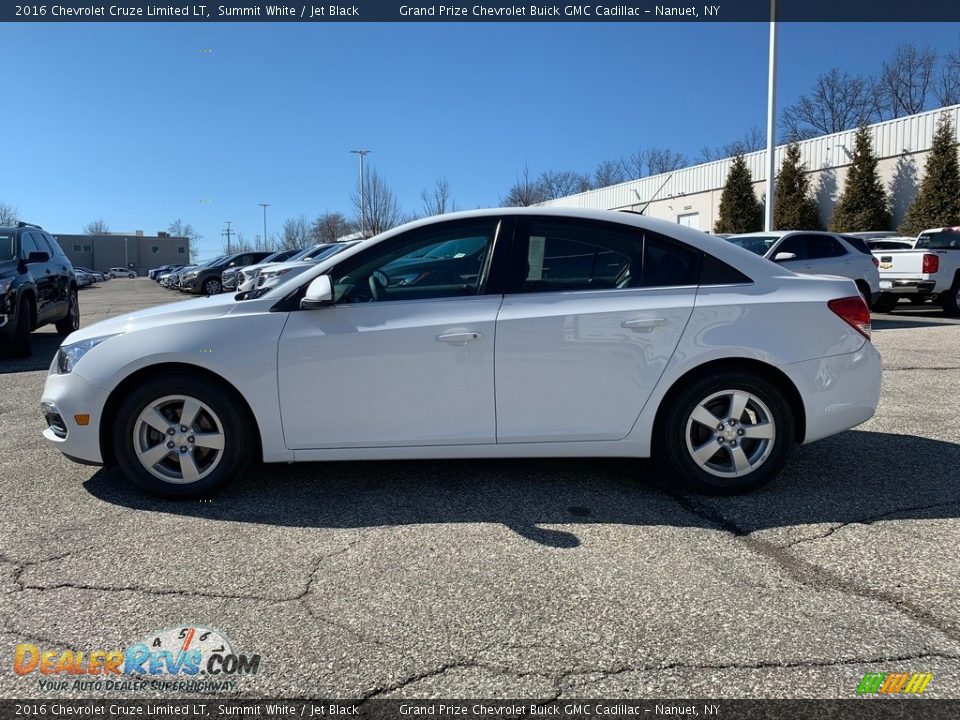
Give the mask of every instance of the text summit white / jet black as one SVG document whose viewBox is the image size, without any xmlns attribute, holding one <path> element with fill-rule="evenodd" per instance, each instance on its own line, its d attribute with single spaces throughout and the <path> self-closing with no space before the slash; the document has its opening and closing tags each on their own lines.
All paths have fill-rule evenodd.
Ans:
<svg viewBox="0 0 960 720">
<path fill-rule="evenodd" d="M 99 322 L 69 335 L 55 357 L 42 396 L 46 440 L 75 461 L 118 465 L 135 484 L 159 496 L 190 497 L 211 493 L 259 458 L 266 462 L 385 459 L 556 457 L 654 457 L 669 481 L 708 493 L 737 493 L 762 485 L 777 476 L 797 443 L 808 443 L 863 423 L 875 413 L 880 391 L 881 359 L 870 341 L 870 316 L 856 285 L 850 279 L 798 275 L 735 245 L 691 229 L 629 213 L 528 208 L 457 213 L 407 224 L 345 249 L 272 289 L 159 306 Z"/>
</svg>

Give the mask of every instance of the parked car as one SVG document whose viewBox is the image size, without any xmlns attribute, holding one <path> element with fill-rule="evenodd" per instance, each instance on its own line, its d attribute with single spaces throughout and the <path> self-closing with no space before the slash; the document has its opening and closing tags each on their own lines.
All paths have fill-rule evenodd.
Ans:
<svg viewBox="0 0 960 720">
<path fill-rule="evenodd" d="M 859 231 L 855 232 L 845 233 L 846 236 L 855 237 L 865 240 L 869 240 L 887 238 L 895 238 L 900 237 L 896 231 Z"/>
<path fill-rule="evenodd" d="M 179 289 L 180 276 L 198 267 L 198 265 L 189 265 L 177 269 L 165 275 L 161 275 L 161 285 L 170 289 Z M 217 259 L 215 259 L 207 262 L 213 262 Z"/>
<path fill-rule="evenodd" d="M 223 272 L 221 277 L 223 291 L 240 290 L 239 286 L 243 284 L 248 273 L 252 278 L 263 265 L 276 262 L 283 262 L 302 252 L 302 248 L 278 251 L 268 256 L 258 263 L 248 266 L 237 266 L 228 269 Z"/>
<path fill-rule="evenodd" d="M 113 278 L 123 277 L 130 278 L 136 278 L 137 276 L 136 272 L 128 268 L 117 267 L 113 268 L 110 268 L 107 274 Z"/>
<path fill-rule="evenodd" d="M 94 276 L 85 270 L 74 267 L 74 275 L 76 283 L 79 288 L 83 288 L 88 287 L 94 283 Z"/>
<path fill-rule="evenodd" d="M 14 227 L 0 227 L 0 347 L 15 357 L 28 357 L 31 353 L 31 331 L 45 325 L 54 324 L 58 334 L 65 337 L 79 328 L 80 314 L 77 285 L 72 265 L 56 240 L 39 226 L 20 222 Z"/>
<path fill-rule="evenodd" d="M 177 268 L 181 266 L 170 264 L 166 264 L 152 269 L 148 271 L 148 277 L 153 280 L 157 280 L 160 274 Z"/>
<path fill-rule="evenodd" d="M 735 235 L 726 239 L 730 242 L 771 260 L 792 271 L 805 274 L 828 275 L 850 278 L 854 281 L 868 305 L 879 294 L 880 288 L 878 268 L 879 261 L 872 255 L 864 240 L 855 236 L 816 231 L 772 231 Z"/>
<path fill-rule="evenodd" d="M 875 256 L 877 251 L 882 250 L 907 249 L 912 249 L 917 242 L 916 238 L 902 237 L 901 236 L 886 238 L 865 240 L 868 247 Z"/>
<path fill-rule="evenodd" d="M 891 312 L 901 298 L 907 298 L 914 303 L 921 303 L 929 299 L 939 302 L 947 316 L 960 316 L 960 227 L 945 227 L 926 230 L 920 233 L 913 249 L 887 250 L 878 254 L 880 272 L 881 294 L 873 308 L 881 312 Z"/>
<path fill-rule="evenodd" d="M 194 294 L 212 295 L 219 294 L 222 290 L 222 273 L 229 268 L 251 265 L 261 261 L 271 253 L 263 251 L 249 251 L 219 258 L 209 263 L 203 264 L 185 273 L 181 273 L 179 280 L 179 290 Z"/>
<path fill-rule="evenodd" d="M 410 223 L 345 249 L 256 298 L 240 302 L 230 293 L 112 317 L 82 330 L 59 349 L 41 395 L 49 444 L 81 462 L 118 464 L 128 478 L 151 493 L 178 498 L 210 494 L 259 458 L 267 462 L 379 459 L 530 457 L 656 457 L 669 480 L 703 492 L 729 494 L 757 487 L 776 477 L 797 443 L 808 443 L 862 423 L 873 415 L 879 399 L 882 361 L 870 341 L 870 314 L 853 280 L 796 274 L 727 242 L 670 222 L 610 211 L 513 208 L 451 214 Z M 486 237 L 481 273 L 452 284 L 438 266 L 438 283 L 392 284 L 384 269 L 449 242 Z M 581 259 L 577 275 L 569 264 L 558 278 L 549 264 L 573 248 Z M 91 420 L 83 426 L 70 421 L 81 412 Z"/>
<path fill-rule="evenodd" d="M 315 264 L 352 246 L 358 241 L 330 243 L 316 245 L 298 255 L 302 259 L 266 265 L 258 272 L 256 279 L 256 294 L 261 294 L 287 280 L 309 269 Z"/>
</svg>

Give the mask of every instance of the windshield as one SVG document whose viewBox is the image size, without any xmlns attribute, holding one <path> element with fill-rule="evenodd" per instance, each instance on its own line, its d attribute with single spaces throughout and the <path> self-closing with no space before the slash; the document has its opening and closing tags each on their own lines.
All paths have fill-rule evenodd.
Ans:
<svg viewBox="0 0 960 720">
<path fill-rule="evenodd" d="M 772 245 L 778 241 L 780 237 L 774 236 L 732 236 L 726 240 L 753 253 L 761 256 L 765 255 Z"/>
<path fill-rule="evenodd" d="M 421 257 L 441 259 L 444 258 L 458 258 L 473 254 L 486 247 L 488 240 L 484 237 L 477 237 L 473 238 L 463 238 L 451 240 L 436 246 L 432 248 Z"/>
<path fill-rule="evenodd" d="M 0 237 L 0 262 L 10 261 L 14 259 L 16 254 L 16 246 L 14 236 L 9 234 L 2 234 Z"/>
<path fill-rule="evenodd" d="M 915 249 L 960 249 L 960 231 L 954 230 L 943 230 L 945 231 L 926 233 L 921 234 L 915 246 Z"/>
<path fill-rule="evenodd" d="M 304 258 L 314 262 L 318 262 L 334 255 L 340 252 L 351 245 L 347 243 L 338 243 L 325 248 L 320 252 L 315 254 L 308 258 Z"/>
</svg>

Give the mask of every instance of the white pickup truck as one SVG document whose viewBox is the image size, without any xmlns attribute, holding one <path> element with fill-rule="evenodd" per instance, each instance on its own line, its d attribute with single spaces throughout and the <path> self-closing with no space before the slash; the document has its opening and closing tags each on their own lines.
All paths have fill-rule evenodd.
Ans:
<svg viewBox="0 0 960 720">
<path fill-rule="evenodd" d="M 879 261 L 880 288 L 881 293 L 873 305 L 873 309 L 879 312 L 891 312 L 900 299 L 905 297 L 918 304 L 930 298 L 940 303 L 947 315 L 960 317 L 960 227 L 947 227 L 927 230 L 921 233 L 913 249 L 895 250 L 874 250 L 873 254 Z"/>
</svg>

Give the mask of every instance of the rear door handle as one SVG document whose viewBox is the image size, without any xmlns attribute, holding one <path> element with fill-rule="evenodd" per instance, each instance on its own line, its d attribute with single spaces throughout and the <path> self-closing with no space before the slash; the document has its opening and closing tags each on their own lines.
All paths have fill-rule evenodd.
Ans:
<svg viewBox="0 0 960 720">
<path fill-rule="evenodd" d="M 665 325 L 666 321 L 661 318 L 637 318 L 627 320 L 621 323 L 622 328 L 638 331 L 650 330 Z"/>
<path fill-rule="evenodd" d="M 449 344 L 464 344 L 482 339 L 482 336 L 480 332 L 451 332 L 437 336 L 436 340 L 439 342 Z"/>
</svg>

